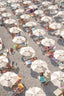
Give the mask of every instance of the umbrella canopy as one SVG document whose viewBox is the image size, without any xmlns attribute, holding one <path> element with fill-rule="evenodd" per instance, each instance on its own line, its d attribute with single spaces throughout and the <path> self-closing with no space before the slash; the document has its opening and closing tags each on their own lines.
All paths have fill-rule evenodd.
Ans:
<svg viewBox="0 0 64 96">
<path fill-rule="evenodd" d="M 13 27 L 9 29 L 9 32 L 12 33 L 18 33 L 22 31 L 19 27 Z"/>
<path fill-rule="evenodd" d="M 38 73 L 45 72 L 46 69 L 48 69 L 47 64 L 45 61 L 39 60 L 34 60 L 36 61 L 32 62 L 31 69 L 36 72 Z"/>
<path fill-rule="evenodd" d="M 55 41 L 52 39 L 50 39 L 46 38 L 42 40 L 41 43 L 42 45 L 50 47 L 50 46 L 54 46 L 55 45 Z"/>
<path fill-rule="evenodd" d="M 11 0 L 7 0 L 7 3 L 11 3 L 12 1 Z"/>
<path fill-rule="evenodd" d="M 30 5 L 29 8 L 32 9 L 36 9 L 37 7 L 37 5 Z"/>
<path fill-rule="evenodd" d="M 46 96 L 44 92 L 41 88 L 35 87 L 31 87 L 33 88 L 30 88 L 26 91 L 25 96 Z"/>
<path fill-rule="evenodd" d="M 51 5 L 47 8 L 50 10 L 53 10 L 58 9 L 58 6 L 56 5 Z"/>
<path fill-rule="evenodd" d="M 18 8 L 20 9 L 18 9 L 15 11 L 16 15 L 21 14 L 24 12 L 24 9 Z"/>
<path fill-rule="evenodd" d="M 20 54 L 24 56 L 29 56 L 34 57 L 35 56 L 35 52 L 33 48 L 28 46 L 29 47 L 24 47 L 20 49 Z"/>
<path fill-rule="evenodd" d="M 16 20 L 12 19 L 8 19 L 3 22 L 6 24 L 15 24 L 16 22 Z"/>
<path fill-rule="evenodd" d="M 1 1 L 0 4 L 2 6 L 6 5 L 6 2 L 5 1 Z"/>
<path fill-rule="evenodd" d="M 33 35 L 37 36 L 41 36 L 42 34 L 42 36 L 46 34 L 44 30 L 42 29 L 37 29 L 33 31 Z"/>
<path fill-rule="evenodd" d="M 5 56 L 0 56 L 0 68 L 6 67 L 8 62 L 9 62 L 7 57 Z"/>
<path fill-rule="evenodd" d="M 37 23 L 33 21 L 30 21 L 26 23 L 26 26 L 29 27 L 36 26 L 37 24 Z"/>
<path fill-rule="evenodd" d="M 31 1 L 24 1 L 23 4 L 31 4 Z"/>
<path fill-rule="evenodd" d="M 64 50 L 57 50 L 54 52 L 54 56 L 57 60 L 64 61 Z"/>
<path fill-rule="evenodd" d="M 55 15 L 58 16 L 64 16 L 64 11 L 60 11 Z"/>
<path fill-rule="evenodd" d="M 42 1 L 42 5 L 47 6 L 48 6 L 52 3 L 48 1 L 44 1 L 43 3 Z"/>
<path fill-rule="evenodd" d="M 19 17 L 22 19 L 30 19 L 30 16 L 28 14 L 24 14 Z"/>
<path fill-rule="evenodd" d="M 52 9 L 51 11 L 50 9 L 50 13 L 54 18 L 55 16 L 58 12 L 58 10 Z"/>
<path fill-rule="evenodd" d="M 5 17 L 11 17 L 11 13 L 3 13 L 2 16 Z"/>
<path fill-rule="evenodd" d="M 14 7 L 15 8 L 20 7 L 20 4 L 12 4 L 11 7 L 13 8 Z"/>
<path fill-rule="evenodd" d="M 12 39 L 13 43 L 20 44 L 26 41 L 26 38 L 22 36 L 15 36 L 13 40 Z"/>
<path fill-rule="evenodd" d="M 2 12 L 6 11 L 6 8 L 0 8 L 0 12 Z"/>
<path fill-rule="evenodd" d="M 2 86 L 11 87 L 18 81 L 18 75 L 16 73 L 12 72 L 7 72 L 3 74 L 0 78 L 0 83 Z"/>
<path fill-rule="evenodd" d="M 63 24 L 54 22 L 50 24 L 49 27 L 50 28 L 56 30 L 54 29 L 59 29 L 63 26 L 61 25 Z"/>
<path fill-rule="evenodd" d="M 62 87 L 62 82 L 60 82 L 64 80 L 64 73 L 60 71 L 57 71 L 51 74 L 51 81 L 54 85 L 58 87 Z"/>
<path fill-rule="evenodd" d="M 54 34 L 57 36 L 60 36 L 60 29 L 58 30 L 56 30 Z M 52 32 L 53 32 L 53 31 L 52 30 Z"/>
<path fill-rule="evenodd" d="M 43 14 L 43 11 L 42 10 L 37 10 L 33 12 L 37 15 L 39 15 Z"/>
<path fill-rule="evenodd" d="M 19 0 L 7 0 L 7 3 L 17 2 Z"/>
<path fill-rule="evenodd" d="M 41 21 L 47 22 L 51 22 L 52 20 L 52 18 L 48 16 L 45 16 L 41 18 Z"/>
</svg>

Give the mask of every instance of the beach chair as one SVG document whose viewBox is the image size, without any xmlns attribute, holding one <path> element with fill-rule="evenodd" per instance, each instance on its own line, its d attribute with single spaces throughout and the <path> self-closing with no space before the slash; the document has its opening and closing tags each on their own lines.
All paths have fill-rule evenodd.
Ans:
<svg viewBox="0 0 64 96">
<path fill-rule="evenodd" d="M 60 90 L 59 88 L 57 89 L 53 92 L 55 95 L 56 96 L 64 96 L 64 92 L 61 91 L 63 90 Z"/>
<path fill-rule="evenodd" d="M 14 88 L 13 88 L 11 93 L 14 94 L 11 96 L 16 96 L 23 92 L 24 88 L 24 85 L 21 83 L 20 83 Z"/>
</svg>

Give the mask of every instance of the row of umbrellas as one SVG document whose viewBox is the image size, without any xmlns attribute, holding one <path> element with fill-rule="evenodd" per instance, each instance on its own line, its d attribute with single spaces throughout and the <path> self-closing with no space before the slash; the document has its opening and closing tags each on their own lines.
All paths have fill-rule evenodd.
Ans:
<svg viewBox="0 0 64 96">
<path fill-rule="evenodd" d="M 44 40 L 41 41 L 42 44 L 45 46 L 52 46 L 52 45 L 55 45 L 55 41 L 51 39 L 49 40 L 48 38 L 45 38 Z M 52 24 L 50 24 L 50 28 L 53 26 L 53 29 L 56 29 L 57 26 L 59 28 L 59 25 L 61 29 L 60 23 L 52 23 Z M 31 22 L 26 23 L 26 26 L 30 27 L 30 26 L 36 26 L 36 24 Z M 36 32 L 39 32 L 39 30 L 36 30 L 36 32 L 35 31 L 33 31 L 34 35 L 35 33 L 37 34 Z M 42 34 L 44 34 L 42 30 Z M 26 15 L 29 16 L 29 15 Z M 28 56 L 29 56 L 29 53 Z M 41 32 L 41 30 L 40 31 Z M 46 20 L 46 19 L 45 20 Z M 51 19 L 52 20 L 52 19 Z M 54 25 L 54 26 L 53 25 Z M 22 48 L 21 48 L 22 49 Z"/>
<path fill-rule="evenodd" d="M 0 84 L 3 86 L 7 86 L 5 87 L 11 86 L 11 87 L 16 83 L 14 82 L 18 81 L 18 75 L 12 72 L 7 72 L 1 76 L 0 79 Z M 32 87 L 34 88 L 29 88 L 31 89 L 27 90 L 25 96 L 32 96 L 32 95 L 36 96 L 38 94 L 42 96 L 45 94 L 41 88 L 36 87 Z M 20 49 L 20 54 L 23 55 L 28 56 L 26 55 L 30 56 L 30 54 L 32 58 L 33 57 L 35 56 L 35 52 L 33 48 L 28 46 L 29 47 L 24 47 Z M 23 42 L 25 42 L 26 39 L 24 37 L 20 36 L 15 36 L 13 40 L 12 39 L 13 43 L 20 44 Z M 10 33 L 16 32 L 15 33 L 15 34 L 21 32 L 21 29 L 17 27 L 13 27 L 9 29 Z M 45 63 L 42 61 L 41 61 L 41 62 Z M 10 21 L 11 21 L 10 19 L 9 23 Z M 36 68 L 36 66 L 34 67 Z M 6 23 L 7 23 L 7 22 L 6 21 Z M 11 24 L 12 23 L 10 23 L 10 24 Z M 37 62 L 37 61 L 36 60 L 36 62 Z M 37 70 L 38 69 L 36 69 L 36 70 Z M 4 83 L 3 84 L 3 82 L 4 82 Z M 30 91 L 30 92 L 29 93 L 29 91 Z M 45 96 L 46 96 L 47 95 L 45 95 Z"/>
</svg>

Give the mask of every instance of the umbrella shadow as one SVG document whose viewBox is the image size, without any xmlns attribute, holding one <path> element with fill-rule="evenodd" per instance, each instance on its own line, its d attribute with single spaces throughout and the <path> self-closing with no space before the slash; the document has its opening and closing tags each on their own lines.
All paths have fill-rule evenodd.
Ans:
<svg viewBox="0 0 64 96">
<path fill-rule="evenodd" d="M 31 66 L 31 64 L 27 65 L 28 68 L 32 67 Z"/>
<path fill-rule="evenodd" d="M 49 81 L 47 85 L 43 85 L 42 87 L 44 91 L 46 94 L 46 96 L 55 96 L 53 92 L 59 87 L 54 86 L 52 82 L 50 80 L 50 83 Z"/>
<path fill-rule="evenodd" d="M 63 46 L 62 40 L 59 39 L 57 42 L 58 44 Z"/>
<path fill-rule="evenodd" d="M 19 67 L 16 68 L 18 69 L 13 70 L 17 75 L 19 72 Z"/>
<path fill-rule="evenodd" d="M 53 64 L 55 66 L 59 66 L 55 61 L 50 58 L 51 64 Z"/>
<path fill-rule="evenodd" d="M 62 17 L 58 16 L 56 18 L 55 16 L 55 21 L 59 23 L 63 22 L 62 21 Z"/>
<path fill-rule="evenodd" d="M 3 88 L 7 91 L 12 91 L 12 88 L 7 87 L 3 86 Z"/>
<path fill-rule="evenodd" d="M 52 30 L 53 31 L 49 30 L 48 33 L 48 35 L 52 36 L 56 36 L 55 35 L 54 33 L 56 33 Z"/>
<path fill-rule="evenodd" d="M 31 75 L 32 77 L 38 79 L 36 78 L 40 75 L 36 72 L 34 72 L 31 68 Z"/>
<path fill-rule="evenodd" d="M 64 72 L 64 69 L 60 70 L 63 72 Z"/>
</svg>

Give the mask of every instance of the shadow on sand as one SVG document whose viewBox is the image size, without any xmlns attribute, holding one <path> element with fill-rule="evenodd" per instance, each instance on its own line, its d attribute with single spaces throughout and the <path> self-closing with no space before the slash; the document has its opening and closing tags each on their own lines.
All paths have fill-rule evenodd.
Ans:
<svg viewBox="0 0 64 96">
<path fill-rule="evenodd" d="M 53 64 L 55 66 L 59 66 L 55 61 L 50 58 L 51 64 Z"/>
<path fill-rule="evenodd" d="M 36 72 L 34 72 L 31 68 L 31 75 L 32 77 L 38 79 L 36 78 L 40 75 Z"/>
<path fill-rule="evenodd" d="M 52 82 L 49 82 L 48 85 L 42 85 L 42 87 L 44 91 L 46 94 L 46 96 L 55 96 L 53 92 L 59 87 L 54 86 Z"/>
</svg>

